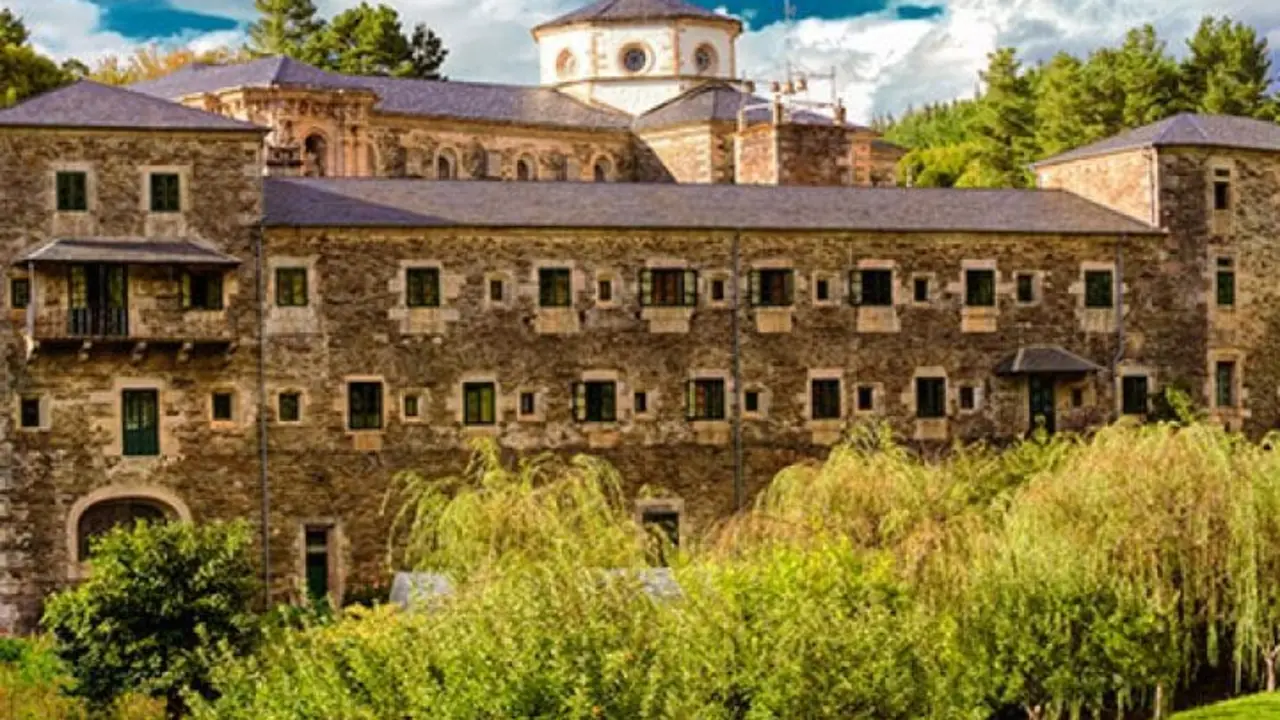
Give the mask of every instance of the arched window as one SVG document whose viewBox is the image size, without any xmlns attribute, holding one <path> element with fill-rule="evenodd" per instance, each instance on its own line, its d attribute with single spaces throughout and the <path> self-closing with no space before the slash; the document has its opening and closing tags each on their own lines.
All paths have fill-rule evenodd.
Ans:
<svg viewBox="0 0 1280 720">
<path fill-rule="evenodd" d="M 565 79 L 573 77 L 576 73 L 576 58 L 570 50 L 566 49 L 561 52 L 558 57 L 556 63 L 556 73 L 558 78 Z"/>
<path fill-rule="evenodd" d="M 438 152 L 436 160 L 436 177 L 440 180 L 451 180 L 456 178 L 456 160 L 452 152 L 447 150 Z"/>
<path fill-rule="evenodd" d="M 165 522 L 176 517 L 176 512 L 159 501 L 145 498 L 119 498 L 100 501 L 87 508 L 80 516 L 76 527 L 77 543 L 77 560 L 83 562 L 89 560 L 91 541 L 118 526 L 131 526 L 143 519 L 151 523 Z"/>
<path fill-rule="evenodd" d="M 536 171 L 532 159 L 526 157 L 522 157 L 517 161 L 516 172 L 516 179 L 519 181 L 530 181 L 536 179 Z"/>
<path fill-rule="evenodd" d="M 612 166 L 609 160 L 605 158 L 599 158 L 594 165 L 594 180 L 597 182 L 606 182 L 610 181 L 612 173 Z"/>
<path fill-rule="evenodd" d="M 327 173 L 327 142 L 321 134 L 311 134 L 304 140 L 303 174 L 309 177 L 325 177 Z"/>
<path fill-rule="evenodd" d="M 713 47 L 707 44 L 703 44 L 696 49 L 693 57 L 695 69 L 698 75 L 703 75 L 710 74 L 716 69 L 717 59 L 716 53 Z"/>
</svg>

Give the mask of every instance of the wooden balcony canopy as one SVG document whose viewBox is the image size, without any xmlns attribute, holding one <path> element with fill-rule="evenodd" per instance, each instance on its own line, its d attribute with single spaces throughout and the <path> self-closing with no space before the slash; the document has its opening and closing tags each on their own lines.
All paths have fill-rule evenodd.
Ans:
<svg viewBox="0 0 1280 720">
<path fill-rule="evenodd" d="M 238 266 L 239 259 L 206 245 L 192 240 L 125 237 L 126 238 L 59 238 L 24 253 L 14 261 L 15 266 L 30 263 L 108 263 L 164 265 Z"/>
<path fill-rule="evenodd" d="M 1000 362 L 995 369 L 996 375 L 1059 374 L 1079 374 L 1095 372 L 1102 369 L 1099 365 L 1059 347 L 1030 347 L 1020 348 L 1017 352 Z"/>
</svg>

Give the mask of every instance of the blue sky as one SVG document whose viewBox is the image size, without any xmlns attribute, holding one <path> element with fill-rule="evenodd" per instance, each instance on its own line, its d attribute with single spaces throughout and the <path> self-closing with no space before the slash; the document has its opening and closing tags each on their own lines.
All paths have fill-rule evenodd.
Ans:
<svg viewBox="0 0 1280 720">
<path fill-rule="evenodd" d="M 1226 14 L 1254 25 L 1277 51 L 1277 73 L 1280 69 L 1280 0 L 796 0 L 797 22 L 782 23 L 783 0 L 690 0 L 744 18 L 748 28 L 738 43 L 738 67 L 744 75 L 761 82 L 779 78 L 786 64 L 816 73 L 836 70 L 835 90 L 847 103 L 852 118 L 862 120 L 913 105 L 971 95 L 988 52 L 1012 44 L 1030 61 L 1044 60 L 1059 50 L 1082 54 L 1100 46 L 1118 43 L 1127 29 L 1152 22 L 1175 54 L 1182 52 L 1184 39 L 1205 14 Z M 254 18 L 253 0 L 0 0 L 25 19 L 40 50 L 58 57 L 78 57 L 91 63 L 102 56 L 127 54 L 140 44 L 189 45 L 200 48 L 243 43 L 245 25 Z M 591 0 L 385 0 L 398 9 L 407 23 L 425 22 L 442 36 L 451 53 L 444 69 L 450 78 L 532 84 L 538 81 L 536 49 L 528 32 L 531 26 L 585 4 Z M 360 0 L 313 0 L 326 18 Z M 812 91 L 828 99 L 833 88 L 811 82 Z"/>
</svg>

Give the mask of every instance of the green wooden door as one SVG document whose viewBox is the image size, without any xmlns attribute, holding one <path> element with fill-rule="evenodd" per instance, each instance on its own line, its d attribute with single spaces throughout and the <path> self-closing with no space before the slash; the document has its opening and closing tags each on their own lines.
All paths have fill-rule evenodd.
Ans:
<svg viewBox="0 0 1280 720">
<path fill-rule="evenodd" d="M 150 456 L 159 455 L 158 400 L 158 392 L 154 390 L 124 390 L 122 396 L 123 436 L 123 455 Z"/>
<path fill-rule="evenodd" d="M 1041 422 L 1045 430 L 1050 433 L 1056 432 L 1055 382 L 1052 376 L 1038 375 L 1030 375 L 1028 379 L 1029 403 L 1031 425 L 1030 429 L 1034 431 Z"/>
</svg>

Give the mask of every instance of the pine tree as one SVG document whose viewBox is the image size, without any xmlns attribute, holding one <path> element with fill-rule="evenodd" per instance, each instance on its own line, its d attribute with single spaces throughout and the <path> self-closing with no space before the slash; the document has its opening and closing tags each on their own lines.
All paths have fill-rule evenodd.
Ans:
<svg viewBox="0 0 1280 720">
<path fill-rule="evenodd" d="M 448 54 L 448 50 L 444 48 L 442 40 L 422 22 L 415 26 L 410 43 L 410 62 L 412 69 L 410 76 L 422 79 L 447 79 L 438 72 Z"/>
<path fill-rule="evenodd" d="M 6 9 L 0 9 L 0 108 L 19 102 L 32 95 L 56 88 L 72 81 L 76 65 L 70 62 L 63 66 L 36 52 L 29 44 L 29 33 L 21 19 Z"/>
<path fill-rule="evenodd" d="M 974 125 L 977 147 L 977 158 L 959 184 L 976 186 L 1023 187 L 1031 183 L 1027 167 L 1034 154 L 1034 101 L 1029 81 L 1021 72 L 1021 65 L 1013 48 L 1003 48 L 989 55 L 989 67 L 980 75 L 986 87 Z"/>
<path fill-rule="evenodd" d="M 245 49 L 253 56 L 283 55 L 293 57 L 301 57 L 303 48 L 323 29 L 324 23 L 316 18 L 316 9 L 311 0 L 255 0 L 255 7 L 262 17 L 248 27 L 249 40 Z"/>
<path fill-rule="evenodd" d="M 1043 69 L 1037 89 L 1037 99 L 1035 107 L 1035 139 L 1041 155 L 1046 156 L 1061 153 L 1078 145 L 1081 138 L 1087 134 L 1087 106 L 1090 99 L 1083 78 L 1083 64 L 1073 56 L 1064 52 L 1056 55 Z"/>
<path fill-rule="evenodd" d="M 1271 66 L 1267 41 L 1251 27 L 1224 17 L 1220 19 L 1205 17 L 1194 35 L 1187 43 L 1190 53 L 1181 65 L 1181 76 L 1184 98 L 1188 107 L 1199 112 L 1260 116 L 1267 112 L 1267 92 Z"/>
<path fill-rule="evenodd" d="M 1179 110 L 1179 77 L 1176 62 L 1167 54 L 1164 42 L 1159 40 L 1154 28 L 1150 24 L 1129 31 L 1117 57 L 1119 84 L 1123 94 L 1122 125 L 1128 128 L 1143 126 L 1170 116 Z"/>
</svg>

